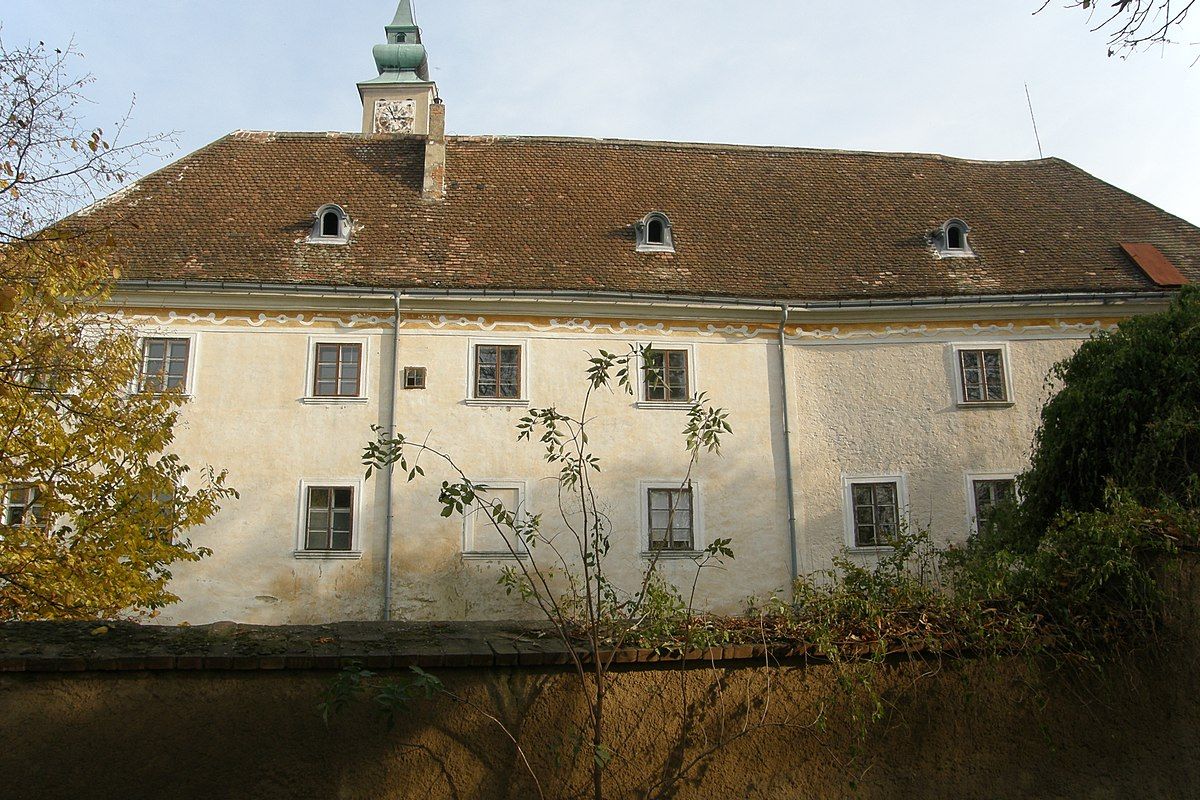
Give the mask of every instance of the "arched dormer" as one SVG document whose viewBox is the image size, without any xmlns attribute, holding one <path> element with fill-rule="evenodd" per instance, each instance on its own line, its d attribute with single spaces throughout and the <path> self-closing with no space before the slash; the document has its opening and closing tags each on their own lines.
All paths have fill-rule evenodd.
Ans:
<svg viewBox="0 0 1200 800">
<path fill-rule="evenodd" d="M 308 241 L 312 243 L 335 244 L 345 244 L 349 242 L 350 228 L 350 220 L 346 213 L 338 204 L 325 204 L 317 210 Z"/>
<path fill-rule="evenodd" d="M 963 220 L 956 218 L 950 218 L 933 233 L 933 242 L 939 255 L 943 257 L 973 257 L 974 254 L 967 239 L 971 229 Z"/>
<path fill-rule="evenodd" d="M 636 225 L 637 247 L 637 252 L 674 252 L 673 237 L 671 223 L 668 217 L 662 212 L 655 211 L 649 213 Z"/>
</svg>

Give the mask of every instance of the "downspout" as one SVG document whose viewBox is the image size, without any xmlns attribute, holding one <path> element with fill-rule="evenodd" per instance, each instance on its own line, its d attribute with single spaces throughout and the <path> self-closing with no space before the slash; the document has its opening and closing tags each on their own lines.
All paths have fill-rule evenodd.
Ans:
<svg viewBox="0 0 1200 800">
<path fill-rule="evenodd" d="M 786 327 L 789 317 L 790 308 L 786 305 L 781 307 L 782 313 L 779 329 L 779 359 L 782 412 L 785 475 L 787 495 L 791 588 L 799 576 L 797 544 L 797 533 L 790 428 L 790 416 L 788 399 L 789 391 L 786 352 Z"/>
<path fill-rule="evenodd" d="M 394 464 L 388 463 L 385 472 L 386 479 L 385 496 L 385 534 L 384 551 L 385 573 L 384 577 L 383 620 L 390 621 L 392 617 L 392 544 L 394 511 L 393 504 L 393 490 Z M 389 437 L 395 437 L 396 419 L 396 408 L 398 400 L 398 353 L 400 337 L 399 331 L 401 308 L 401 293 L 396 290 L 393 294 L 394 306 L 394 322 L 390 366 L 390 400 L 387 413 L 386 428 Z"/>
</svg>

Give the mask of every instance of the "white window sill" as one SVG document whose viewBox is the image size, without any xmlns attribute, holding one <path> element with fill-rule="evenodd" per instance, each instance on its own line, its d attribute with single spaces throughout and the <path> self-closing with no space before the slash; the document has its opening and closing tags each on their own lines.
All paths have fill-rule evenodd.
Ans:
<svg viewBox="0 0 1200 800">
<path fill-rule="evenodd" d="M 643 253 L 675 253 L 675 249 L 673 245 L 657 244 L 650 244 L 645 243 L 636 245 L 636 252 Z"/>
<path fill-rule="evenodd" d="M 865 556 L 872 555 L 886 555 L 894 552 L 894 547 L 890 546 L 852 546 L 845 548 L 847 553 L 853 555 L 861 555 Z"/>
<path fill-rule="evenodd" d="M 674 410 L 689 410 L 695 405 L 694 401 L 654 401 L 640 400 L 635 403 L 635 408 Z"/>
<path fill-rule="evenodd" d="M 468 406 L 492 406 L 515 407 L 529 407 L 529 400 L 525 399 L 507 398 L 467 398 L 462 402 Z"/>
<path fill-rule="evenodd" d="M 355 550 L 298 550 L 293 552 L 296 559 L 309 560 L 358 560 L 362 558 L 362 552 Z"/>
<path fill-rule="evenodd" d="M 516 560 L 528 560 L 530 556 L 527 552 L 520 552 L 515 555 L 507 551 L 492 552 L 474 551 L 465 551 L 461 554 L 463 559 L 473 561 L 507 560 L 511 561 Z"/>
<path fill-rule="evenodd" d="M 1004 408 L 1011 407 L 1015 405 L 1014 401 L 1008 400 L 1003 401 L 959 401 L 956 405 L 960 408 Z"/>
<path fill-rule="evenodd" d="M 665 550 L 658 550 L 644 551 L 639 554 L 644 560 L 668 560 L 695 559 L 700 558 L 706 555 L 705 551 L 691 550 Z"/>
<path fill-rule="evenodd" d="M 186 400 L 192 400 L 195 396 L 194 392 L 159 392 L 144 390 L 139 390 L 134 393 L 141 394 L 145 394 L 159 396 L 163 396 L 174 395 Z M 73 394 L 78 394 L 78 391 L 70 393 Z"/>
<path fill-rule="evenodd" d="M 300 402 L 306 404 L 318 405 L 339 404 L 363 404 L 368 402 L 370 398 L 363 396 L 358 396 L 352 397 L 348 396 L 342 397 L 310 397 L 301 398 Z"/>
<path fill-rule="evenodd" d="M 348 245 L 349 241 L 348 238 L 335 237 L 323 237 L 319 238 L 315 237 L 310 237 L 306 239 L 306 244 L 325 245 Z"/>
</svg>

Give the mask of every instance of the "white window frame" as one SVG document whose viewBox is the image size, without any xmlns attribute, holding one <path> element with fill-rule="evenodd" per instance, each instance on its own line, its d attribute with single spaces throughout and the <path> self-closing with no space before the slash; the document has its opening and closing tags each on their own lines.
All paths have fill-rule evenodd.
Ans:
<svg viewBox="0 0 1200 800">
<path fill-rule="evenodd" d="M 199 337 L 197 332 L 191 332 L 173 331 L 169 329 L 161 329 L 152 331 L 140 331 L 137 340 L 137 346 L 139 359 L 138 372 L 134 380 L 132 391 L 136 393 L 142 393 L 142 380 L 145 361 L 145 340 L 160 339 L 188 339 L 188 360 L 183 391 L 181 396 L 190 399 L 196 397 L 195 384 L 195 377 L 197 365 L 200 356 Z M 150 392 L 155 394 L 159 392 Z"/>
<path fill-rule="evenodd" d="M 643 253 L 674 253 L 673 226 L 669 217 L 665 212 L 653 211 L 645 215 L 636 225 L 636 251 Z M 651 243 L 648 238 L 649 223 L 654 220 L 661 221 L 663 229 L 663 243 Z"/>
<path fill-rule="evenodd" d="M 10 502 L 13 490 L 31 490 L 36 501 L 31 504 L 26 504 L 22 506 L 27 512 L 32 507 L 41 506 L 45 516 L 44 493 L 36 483 L 16 481 L 0 486 L 0 521 L 9 516 L 10 509 L 17 504 Z M 49 520 L 43 520 L 44 524 Z"/>
<path fill-rule="evenodd" d="M 322 206 L 317 210 L 314 222 L 306 241 L 311 244 L 338 245 L 345 245 L 349 243 L 351 224 L 350 218 L 346 211 L 339 205 L 334 203 L 330 203 Z M 337 213 L 339 220 L 339 233 L 335 236 L 328 236 L 323 234 L 323 217 L 330 212 Z"/>
<path fill-rule="evenodd" d="M 316 560 L 356 560 L 362 558 L 362 545 L 361 540 L 363 497 L 363 480 L 359 478 L 335 477 L 331 478 L 303 478 L 299 483 L 298 510 L 294 554 L 295 559 Z M 349 488 L 353 490 L 352 522 L 350 550 L 309 550 L 305 548 L 307 530 L 308 506 L 308 489 L 321 487 Z"/>
<path fill-rule="evenodd" d="M 680 350 L 688 352 L 688 378 L 690 397 L 684 401 L 663 401 L 647 399 L 645 381 L 645 358 L 640 350 L 636 357 L 636 375 L 630 377 L 636 378 L 636 398 L 635 407 L 649 409 L 688 410 L 694 405 L 695 399 L 700 391 L 697 347 L 695 343 L 687 342 L 652 342 L 647 345 L 653 350 Z"/>
<path fill-rule="evenodd" d="M 499 406 L 528 407 L 530 403 L 529 396 L 529 377 L 531 362 L 530 338 L 506 338 L 472 337 L 467 340 L 466 359 L 466 379 L 464 404 L 470 406 Z M 520 382 L 518 398 L 475 398 L 476 367 L 475 356 L 477 345 L 521 346 Z"/>
<path fill-rule="evenodd" d="M 1009 342 L 984 341 L 986 342 L 956 342 L 950 344 L 951 364 L 956 405 L 961 408 L 990 408 L 1007 407 L 1014 405 L 1014 399 L 1010 351 Z M 1003 376 L 1006 400 L 986 400 L 972 401 L 966 400 L 962 376 L 961 352 L 973 350 L 1000 350 L 1003 363 Z"/>
<path fill-rule="evenodd" d="M 705 505 L 700 481 L 693 478 L 685 486 L 680 479 L 647 479 L 638 481 L 639 537 L 640 556 L 646 560 L 693 559 L 702 554 L 707 544 L 705 533 L 704 511 Z M 650 548 L 649 494 L 650 489 L 678 490 L 682 488 L 690 488 L 692 492 L 692 524 L 693 546 L 692 550 L 654 550 Z"/>
<path fill-rule="evenodd" d="M 342 334 L 332 334 L 330 335 L 309 335 L 307 341 L 307 365 L 305 373 L 305 385 L 301 401 L 308 404 L 346 404 L 365 403 L 370 400 L 369 384 L 370 344 L 370 336 L 349 336 Z M 315 396 L 314 391 L 314 383 L 317 358 L 317 344 L 361 344 L 360 378 L 359 385 L 360 395 L 352 397 L 335 397 Z"/>
<path fill-rule="evenodd" d="M 485 515 L 480 522 L 481 509 L 476 504 L 463 514 L 462 537 L 462 557 L 467 560 L 500 560 L 529 559 L 528 548 L 523 541 L 513 542 L 516 555 L 508 551 L 492 551 L 478 550 L 474 547 L 476 524 L 491 525 Z M 490 489 L 516 489 L 518 493 L 518 507 L 514 509 L 506 509 L 515 513 L 518 517 L 529 516 L 529 496 L 527 482 L 522 480 L 512 480 L 497 479 L 493 480 L 479 480 L 474 482 Z"/>
<path fill-rule="evenodd" d="M 975 254 L 971 246 L 969 238 L 971 228 L 964 220 L 957 218 L 950 218 L 935 233 L 934 238 L 938 256 L 942 258 L 974 258 Z M 949 244 L 949 232 L 952 227 L 960 228 L 962 240 L 962 247 L 952 249 Z"/>
<path fill-rule="evenodd" d="M 893 472 L 889 473 L 868 473 L 850 474 L 842 473 L 843 492 L 844 544 L 848 552 L 857 553 L 890 553 L 894 548 L 887 545 L 873 545 L 861 546 L 856 543 L 856 524 L 854 512 L 855 507 L 852 489 L 854 484 L 871 483 L 895 483 L 897 498 L 897 525 L 902 529 L 908 526 L 910 518 L 907 479 L 904 472 Z"/>
<path fill-rule="evenodd" d="M 1014 470 L 1006 471 L 984 472 L 975 472 L 969 471 L 964 473 L 964 486 L 966 494 L 967 524 L 969 532 L 974 535 L 978 533 L 978 511 L 976 507 L 976 499 L 973 485 L 975 481 L 998 480 L 1010 480 L 1014 482 L 1014 496 L 1017 492 L 1016 481 L 1018 472 Z"/>
</svg>

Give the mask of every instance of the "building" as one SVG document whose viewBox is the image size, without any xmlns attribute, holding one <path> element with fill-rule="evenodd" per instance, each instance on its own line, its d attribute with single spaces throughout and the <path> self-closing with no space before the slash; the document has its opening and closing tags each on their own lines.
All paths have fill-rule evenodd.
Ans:
<svg viewBox="0 0 1200 800">
<path fill-rule="evenodd" d="M 658 549 L 665 576 L 690 581 L 693 553 L 716 537 L 732 537 L 736 560 L 702 576 L 697 598 L 710 609 L 735 611 L 748 596 L 786 589 L 794 574 L 825 568 L 840 550 L 871 560 L 888 531 L 906 517 L 944 539 L 963 538 L 1024 464 L 1051 366 L 1086 338 L 1128 316 L 1163 309 L 1179 284 L 1200 279 L 1200 230 L 1060 160 L 985 162 L 924 155 L 585 139 L 445 136 L 445 116 L 408 3 L 403 1 L 375 54 L 380 76 L 361 84 L 363 133 L 234 132 L 81 213 L 118 231 L 125 272 L 119 303 L 145 327 L 145 369 L 190 394 L 177 444 L 187 461 L 225 467 L 242 495 L 192 538 L 215 551 L 210 559 L 178 569 L 174 589 L 184 600 L 163 615 L 169 621 L 305 622 L 352 618 L 511 618 L 522 609 L 494 583 L 508 556 L 473 523 L 439 517 L 437 470 L 421 481 L 365 479 L 360 455 L 374 425 L 391 426 L 453 454 L 466 472 L 530 511 L 552 513 L 556 495 L 538 446 L 517 444 L 514 426 L 528 408 L 577 403 L 589 352 L 650 343 L 669 366 L 667 386 L 639 384 L 637 397 L 602 396 L 592 410 L 614 545 L 608 564 L 616 580 L 632 582 Z M 690 398 L 700 390 L 729 411 L 734 430 L 721 457 L 701 461 L 688 494 L 673 494 L 686 463 L 680 435 Z M 692 512 L 666 535 L 655 512 L 672 499 Z"/>
</svg>

